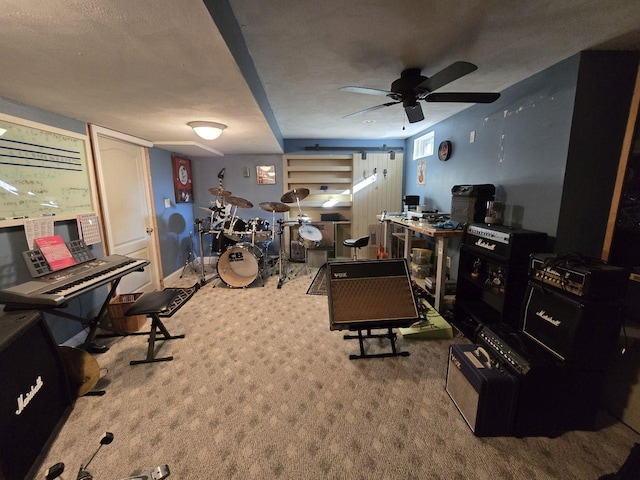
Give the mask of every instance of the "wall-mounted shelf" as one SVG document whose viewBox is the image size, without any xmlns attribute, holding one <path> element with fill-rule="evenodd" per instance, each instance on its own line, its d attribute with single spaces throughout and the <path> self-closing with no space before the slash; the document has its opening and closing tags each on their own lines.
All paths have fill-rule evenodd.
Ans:
<svg viewBox="0 0 640 480">
<path fill-rule="evenodd" d="M 283 192 L 301 188 L 309 188 L 309 195 L 299 203 L 302 210 L 315 221 L 320 220 L 320 215 L 337 209 L 349 209 L 342 214 L 346 218 L 350 218 L 352 205 L 353 155 L 283 155 Z M 327 209 L 322 206 L 330 199 L 338 203 Z"/>
</svg>

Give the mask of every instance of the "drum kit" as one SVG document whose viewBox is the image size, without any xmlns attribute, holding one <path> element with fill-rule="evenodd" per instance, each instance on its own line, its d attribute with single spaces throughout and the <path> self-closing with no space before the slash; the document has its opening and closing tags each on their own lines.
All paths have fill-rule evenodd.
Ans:
<svg viewBox="0 0 640 480">
<path fill-rule="evenodd" d="M 305 249 L 305 270 L 306 268 L 306 249 L 318 246 L 322 240 L 322 235 L 319 229 L 310 224 L 310 218 L 302 212 L 300 202 L 310 194 L 309 189 L 305 188 L 294 189 L 284 194 L 279 201 L 262 202 L 258 206 L 261 210 L 271 213 L 271 221 L 258 217 L 243 219 L 238 214 L 238 209 L 254 208 L 253 202 L 237 196 L 221 187 L 208 189 L 216 198 L 208 208 L 198 207 L 210 211 L 210 219 L 195 219 L 198 228 L 200 252 L 203 252 L 203 234 L 212 234 L 211 250 L 218 254 L 217 268 L 217 277 L 230 288 L 246 288 L 259 278 L 264 287 L 264 277 L 273 274 L 277 268 L 279 278 L 277 289 L 281 287 L 287 276 L 287 268 L 289 261 L 285 257 L 282 235 L 285 227 L 298 226 L 298 240 Z M 292 220 L 276 219 L 276 214 L 283 214 L 291 210 L 290 204 L 296 203 L 298 211 L 298 218 Z M 269 247 L 278 236 L 278 252 L 277 259 L 268 255 Z M 204 262 L 201 262 L 201 283 L 205 284 Z"/>
</svg>

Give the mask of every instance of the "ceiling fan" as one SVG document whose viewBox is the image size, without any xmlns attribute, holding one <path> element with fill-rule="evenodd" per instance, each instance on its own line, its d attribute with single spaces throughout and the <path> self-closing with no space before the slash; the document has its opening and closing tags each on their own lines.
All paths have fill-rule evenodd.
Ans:
<svg viewBox="0 0 640 480">
<path fill-rule="evenodd" d="M 476 70 L 477 66 L 468 62 L 457 61 L 430 77 L 422 76 L 420 68 L 412 68 L 406 69 L 401 73 L 401 77 L 393 82 L 390 91 L 356 86 L 349 86 L 341 87 L 340 90 L 350 92 L 389 97 L 392 101 L 350 114 L 342 118 L 347 118 L 359 115 L 397 104 L 402 103 L 410 123 L 415 123 L 424 120 L 424 115 L 419 101 L 436 102 L 474 103 L 492 103 L 500 97 L 500 93 L 447 92 L 432 93 L 436 90 Z"/>
</svg>

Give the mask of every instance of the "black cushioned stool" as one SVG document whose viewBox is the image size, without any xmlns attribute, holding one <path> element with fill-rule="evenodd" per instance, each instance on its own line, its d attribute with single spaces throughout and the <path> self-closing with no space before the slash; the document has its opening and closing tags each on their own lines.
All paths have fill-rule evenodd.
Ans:
<svg viewBox="0 0 640 480">
<path fill-rule="evenodd" d="M 159 317 L 160 314 L 168 311 L 171 304 L 178 293 L 176 290 L 163 290 L 143 294 L 125 313 L 126 316 L 140 315 L 146 315 L 152 319 L 151 329 L 149 333 L 147 357 L 143 360 L 138 360 L 130 361 L 130 365 L 166 361 L 171 361 L 174 356 L 156 358 L 154 349 L 155 347 L 156 335 L 159 331 L 164 337 L 156 338 L 159 340 L 169 340 L 173 339 L 184 338 L 186 335 L 181 335 L 171 336 Z"/>
<path fill-rule="evenodd" d="M 369 235 L 358 238 L 351 238 L 343 240 L 343 245 L 354 249 L 353 259 L 357 261 L 357 250 L 368 245 L 369 241 Z"/>
</svg>

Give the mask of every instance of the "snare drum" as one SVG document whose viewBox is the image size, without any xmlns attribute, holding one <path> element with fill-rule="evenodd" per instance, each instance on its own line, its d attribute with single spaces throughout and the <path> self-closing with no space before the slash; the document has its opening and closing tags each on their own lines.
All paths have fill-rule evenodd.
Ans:
<svg viewBox="0 0 640 480">
<path fill-rule="evenodd" d="M 217 272 L 221 280 L 230 287 L 240 288 L 250 285 L 257 277 L 261 269 L 263 261 L 263 255 L 259 248 L 250 243 L 243 242 L 234 245 L 223 253 L 219 258 L 217 265 Z"/>
<path fill-rule="evenodd" d="M 301 243 L 303 244 L 305 248 L 313 248 L 318 246 L 322 240 L 322 235 L 319 229 L 311 225 L 306 224 L 301 226 L 298 231 L 298 235 Z"/>
<path fill-rule="evenodd" d="M 269 229 L 269 222 L 262 218 L 251 218 L 248 223 L 248 236 L 251 236 L 254 242 L 263 242 L 269 240 L 271 237 L 271 232 Z"/>
</svg>

